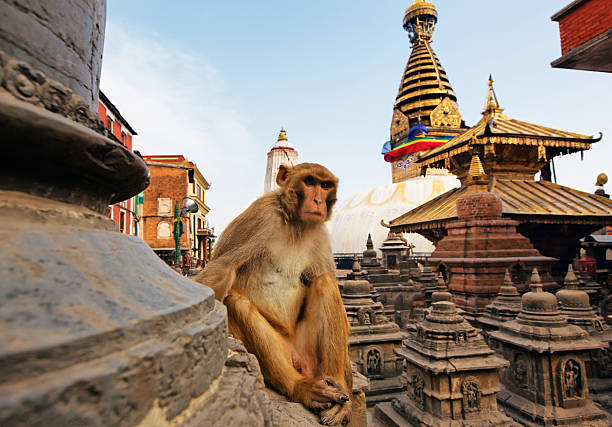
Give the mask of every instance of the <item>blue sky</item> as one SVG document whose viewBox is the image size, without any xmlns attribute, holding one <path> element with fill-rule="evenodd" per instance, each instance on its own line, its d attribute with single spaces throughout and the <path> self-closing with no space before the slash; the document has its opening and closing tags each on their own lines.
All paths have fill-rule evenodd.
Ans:
<svg viewBox="0 0 612 427">
<path fill-rule="evenodd" d="M 289 140 L 299 152 L 300 160 L 322 163 L 340 177 L 339 199 L 343 201 L 359 190 L 391 182 L 390 167 L 380 156 L 381 145 L 388 139 L 392 107 L 411 48 L 401 20 L 410 0 L 281 2 L 277 1 L 109 1 L 101 87 L 139 134 L 133 141 L 142 154 L 183 154 L 196 163 L 212 185 L 207 195 L 210 222 L 218 231 L 262 193 L 267 152 L 275 142 L 281 126 L 286 128 Z M 503 2 L 435 0 L 439 16 L 432 45 L 448 75 L 458 98 L 459 108 L 468 126 L 478 122 L 486 93 L 488 73 L 492 73 L 498 98 L 508 117 L 593 136 L 602 131 L 605 138 L 580 160 L 579 153 L 556 160 L 558 183 L 591 192 L 598 172 L 612 173 L 612 109 L 608 98 L 612 92 L 612 79 L 609 74 L 550 68 L 550 62 L 560 56 L 559 26 L 549 18 L 571 0 L 524 1 Z"/>
</svg>

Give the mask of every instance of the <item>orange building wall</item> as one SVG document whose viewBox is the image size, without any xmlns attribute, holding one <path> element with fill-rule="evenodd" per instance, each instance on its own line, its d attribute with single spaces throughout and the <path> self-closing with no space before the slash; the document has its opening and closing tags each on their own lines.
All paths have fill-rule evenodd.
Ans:
<svg viewBox="0 0 612 427">
<path fill-rule="evenodd" d="M 183 198 L 187 196 L 187 191 L 188 175 L 187 170 L 183 169 L 171 168 L 156 166 L 150 164 L 148 165 L 151 175 L 151 183 L 144 193 L 143 220 L 143 240 L 152 248 L 174 248 L 174 240 L 173 236 L 169 239 L 157 239 L 157 226 L 160 221 L 168 221 L 172 223 L 174 217 L 158 217 L 158 198 L 172 198 L 172 216 L 174 212 L 174 205 L 181 202 Z M 187 249 L 187 232 L 181 236 L 181 249 Z M 185 226 L 187 231 L 186 218 L 181 218 Z"/>
<path fill-rule="evenodd" d="M 562 54 L 564 55 L 572 49 L 582 44 L 612 27 L 612 6 L 610 0 L 588 0 L 571 10 L 559 19 L 559 29 L 560 33 Z"/>
</svg>

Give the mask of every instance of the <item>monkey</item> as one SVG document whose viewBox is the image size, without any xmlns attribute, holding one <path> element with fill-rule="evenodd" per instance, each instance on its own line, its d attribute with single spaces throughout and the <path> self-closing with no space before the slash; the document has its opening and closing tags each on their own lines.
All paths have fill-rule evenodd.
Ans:
<svg viewBox="0 0 612 427">
<path fill-rule="evenodd" d="M 268 193 L 256 200 L 226 227 L 215 246 L 213 258 L 194 280 L 213 288 L 216 298 L 227 307 L 229 333 L 242 341 L 249 352 L 254 353 L 260 364 L 265 381 L 292 401 L 301 403 L 318 413 L 322 423 L 328 425 L 349 424 L 351 413 L 352 374 L 348 352 L 348 340 L 350 328 L 335 276 L 335 268 L 328 234 L 324 222 L 330 218 L 336 199 L 338 180 L 327 168 L 318 164 L 302 163 L 292 167 L 281 165 L 276 178 L 279 189 Z"/>
</svg>

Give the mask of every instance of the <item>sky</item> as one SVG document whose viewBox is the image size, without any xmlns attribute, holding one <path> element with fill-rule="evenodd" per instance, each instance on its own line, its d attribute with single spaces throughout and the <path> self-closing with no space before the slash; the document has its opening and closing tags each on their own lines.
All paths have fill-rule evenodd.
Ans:
<svg viewBox="0 0 612 427">
<path fill-rule="evenodd" d="M 393 104 L 411 48 L 402 24 L 403 15 L 411 0 L 254 1 L 187 1 L 130 0 L 108 2 L 101 88 L 135 130 L 134 147 L 143 154 L 182 154 L 195 163 L 212 186 L 206 193 L 206 204 L 212 209 L 207 218 L 217 233 L 263 192 L 266 156 L 284 126 L 289 140 L 298 151 L 300 160 L 324 164 L 340 178 L 338 201 L 345 201 L 358 191 L 391 182 L 391 168 L 380 155 L 381 146 L 388 140 Z M 458 107 L 468 127 L 479 121 L 486 97 L 488 75 L 492 74 L 499 103 L 508 117 L 554 128 L 590 135 L 605 134 L 581 160 L 579 153 L 555 159 L 557 183 L 593 193 L 597 173 L 605 172 L 612 177 L 612 109 L 609 98 L 612 93 L 612 77 L 607 73 L 554 69 L 549 64 L 561 55 L 558 25 L 549 18 L 571 0 L 460 1 L 436 0 L 438 18 L 432 44 L 458 98 Z"/>
</svg>

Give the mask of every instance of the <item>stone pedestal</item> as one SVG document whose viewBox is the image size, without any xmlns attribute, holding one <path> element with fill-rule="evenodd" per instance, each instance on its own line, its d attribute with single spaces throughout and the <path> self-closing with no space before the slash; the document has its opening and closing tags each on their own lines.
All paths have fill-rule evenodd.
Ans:
<svg viewBox="0 0 612 427">
<path fill-rule="evenodd" d="M 447 227 L 448 235 L 441 240 L 429 260 L 438 270 L 444 270 L 448 276 L 448 285 L 454 301 L 466 314 L 468 321 L 483 314 L 487 305 L 491 304 L 497 295 L 503 282 L 505 270 L 509 269 L 514 282 L 528 282 L 527 272 L 536 267 L 543 272 L 544 289 L 557 289 L 558 285 L 552 279 L 550 272 L 551 266 L 557 259 L 542 256 L 531 244 L 528 239 L 516 231 L 517 222 L 502 217 L 502 201 L 495 193 L 469 193 L 457 200 L 457 220 L 449 222 Z"/>
<path fill-rule="evenodd" d="M 609 425 L 604 412 L 597 408 L 588 397 L 588 382 L 584 360 L 584 354 L 604 347 L 601 343 L 590 338 L 586 331 L 577 326 L 568 324 L 565 318 L 558 310 L 557 298 L 551 293 L 543 292 L 537 270 L 533 272 L 531 282 L 531 291 L 523 295 L 521 309 L 517 318 L 502 325 L 499 330 L 490 332 L 490 339 L 497 351 L 510 361 L 510 367 L 502 372 L 501 377 L 503 388 L 498 395 L 498 403 L 508 414 L 525 426 L 578 425 L 603 426 Z"/>
<path fill-rule="evenodd" d="M 393 350 L 399 348 L 405 335 L 395 323 L 388 321 L 383 311 L 383 305 L 379 302 L 374 302 L 371 296 L 376 296 L 370 284 L 361 273 L 359 264 L 355 261 L 351 278 L 343 282 L 342 291 L 342 297 L 351 329 L 351 334 L 349 340 L 349 352 L 351 360 L 356 366 L 358 371 L 370 380 L 370 388 L 366 393 L 368 405 L 391 399 L 393 395 L 401 391 L 404 385 L 400 376 L 401 372 L 401 364 Z"/>
<path fill-rule="evenodd" d="M 499 369 L 508 365 L 506 361 L 494 355 L 478 331 L 474 328 L 458 314 L 455 304 L 450 301 L 451 295 L 446 292 L 436 292 L 433 296 L 434 301 L 431 312 L 396 352 L 404 361 L 405 373 L 408 383 L 407 391 L 390 403 L 376 405 L 376 417 L 389 426 L 511 426 L 514 422 L 497 409 L 496 394 L 499 390 Z"/>
</svg>

